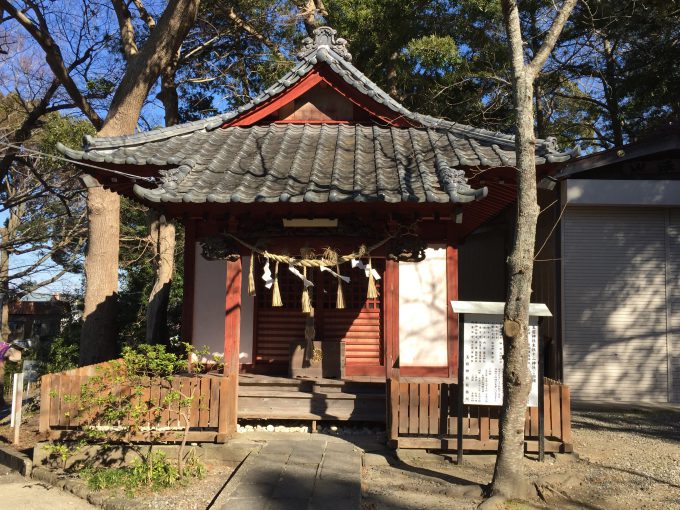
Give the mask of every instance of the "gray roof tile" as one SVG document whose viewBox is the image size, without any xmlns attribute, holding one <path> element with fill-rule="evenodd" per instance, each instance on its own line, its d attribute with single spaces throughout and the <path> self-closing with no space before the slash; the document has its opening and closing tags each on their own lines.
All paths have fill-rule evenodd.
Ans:
<svg viewBox="0 0 680 510">
<path fill-rule="evenodd" d="M 459 161 L 449 140 L 450 134 L 423 128 L 404 128 L 350 125 L 273 124 L 268 126 L 233 127 L 212 131 L 200 151 L 195 151 L 192 158 L 182 157 L 182 164 L 161 171 L 157 187 L 152 189 L 136 186 L 135 191 L 141 198 L 154 202 L 289 202 L 366 201 L 466 202 L 483 196 L 483 190 L 472 190 L 467 184 L 463 171 L 456 170 Z M 172 142 L 167 140 L 138 145 L 135 149 L 137 159 L 145 160 L 165 152 L 163 146 Z M 193 140 L 187 140 L 186 147 L 194 147 Z"/>
<path fill-rule="evenodd" d="M 408 111 L 352 65 L 344 41 L 335 39 L 333 30 L 322 26 L 315 41 L 309 42 L 299 64 L 264 92 L 236 110 L 210 118 L 127 136 L 101 138 L 85 137 L 84 150 L 76 151 L 60 145 L 59 150 L 73 160 L 124 165 L 148 165 L 174 167 L 162 171 L 158 188 L 150 189 L 135 185 L 135 191 L 140 197 L 153 202 L 278 202 L 371 201 L 461 202 L 473 200 L 484 195 L 485 190 L 471 190 L 460 167 L 515 165 L 514 137 Z M 272 124 L 268 126 L 236 127 L 220 128 L 223 124 L 282 92 L 308 74 L 318 62 L 324 62 L 349 84 L 410 121 L 414 128 L 394 128 L 373 126 Z M 537 164 L 567 161 L 576 151 L 559 152 L 554 139 L 536 141 Z"/>
</svg>

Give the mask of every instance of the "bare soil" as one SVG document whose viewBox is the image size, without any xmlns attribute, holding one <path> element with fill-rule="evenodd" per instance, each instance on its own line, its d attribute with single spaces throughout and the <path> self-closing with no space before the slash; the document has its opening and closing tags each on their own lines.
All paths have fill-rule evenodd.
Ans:
<svg viewBox="0 0 680 510">
<path fill-rule="evenodd" d="M 525 458 L 525 470 L 543 497 L 528 502 L 512 502 L 507 509 L 666 510 L 680 509 L 680 409 L 649 408 L 636 410 L 604 409 L 574 412 L 573 423 L 575 455 L 549 455 L 543 464 L 532 458 Z M 418 452 L 400 453 L 398 463 L 393 466 L 372 464 L 370 455 L 363 473 L 363 510 L 473 509 L 482 501 L 480 488 L 491 481 L 495 457 L 490 455 L 466 455 L 463 466 L 457 466 L 446 457 Z"/>
</svg>

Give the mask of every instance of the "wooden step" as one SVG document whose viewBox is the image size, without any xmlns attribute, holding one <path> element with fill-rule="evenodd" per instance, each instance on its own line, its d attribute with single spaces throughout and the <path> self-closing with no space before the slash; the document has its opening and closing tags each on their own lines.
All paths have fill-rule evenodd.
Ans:
<svg viewBox="0 0 680 510">
<path fill-rule="evenodd" d="M 300 392 L 280 391 L 265 389 L 248 388 L 239 390 L 239 398 L 244 397 L 262 397 L 266 398 L 295 399 L 306 399 L 351 400 L 384 400 L 385 395 L 380 393 L 360 394 L 341 392 L 324 392 L 320 391 L 310 392 Z"/>
<path fill-rule="evenodd" d="M 257 396 L 239 396 L 238 407 L 238 417 L 244 419 L 270 419 L 293 420 L 303 419 L 351 421 L 373 421 L 384 422 L 385 416 L 385 399 L 373 399 L 357 398 L 353 399 L 321 398 L 318 394 L 316 398 Z"/>
</svg>

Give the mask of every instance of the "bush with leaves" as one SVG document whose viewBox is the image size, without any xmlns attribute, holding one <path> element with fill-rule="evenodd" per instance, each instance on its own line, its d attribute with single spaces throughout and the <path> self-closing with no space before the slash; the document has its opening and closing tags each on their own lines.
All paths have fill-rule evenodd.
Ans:
<svg viewBox="0 0 680 510">
<path fill-rule="evenodd" d="M 77 402 L 78 412 L 77 418 L 88 441 L 102 443 L 110 440 L 132 445 L 140 458 L 134 465 L 126 467 L 89 470 L 87 476 L 92 486 L 103 487 L 113 484 L 132 490 L 140 485 L 166 487 L 188 476 L 200 476 L 204 469 L 192 451 L 185 457 L 185 450 L 190 424 L 191 409 L 200 401 L 200 396 L 195 394 L 198 385 L 180 388 L 172 383 L 176 375 L 187 371 L 187 357 L 168 351 L 164 345 L 153 345 L 141 344 L 137 348 L 123 347 L 122 359 L 108 362 L 97 366 L 95 375 L 82 385 L 78 395 L 63 395 L 64 402 Z M 173 433 L 180 444 L 176 460 L 173 464 L 161 453 L 150 447 L 136 447 L 133 442 L 141 437 L 144 443 L 153 444 Z M 177 427 L 168 427 L 164 422 L 170 413 L 177 415 Z M 54 445 L 52 453 L 61 454 L 68 450 Z"/>
</svg>

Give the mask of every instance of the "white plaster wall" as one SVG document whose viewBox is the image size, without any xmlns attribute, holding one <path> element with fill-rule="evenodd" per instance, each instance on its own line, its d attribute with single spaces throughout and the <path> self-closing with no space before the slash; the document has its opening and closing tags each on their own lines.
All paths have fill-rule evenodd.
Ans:
<svg viewBox="0 0 680 510">
<path fill-rule="evenodd" d="M 240 349 L 239 356 L 240 362 L 248 364 L 253 362 L 253 336 L 254 314 L 254 297 L 248 294 L 248 274 L 250 262 L 250 255 L 242 257 L 243 278 L 242 282 L 241 311 L 240 344 Z"/>
<path fill-rule="evenodd" d="M 202 257 L 200 244 L 196 242 L 194 300 L 193 309 L 193 345 L 199 348 L 207 346 L 211 352 L 223 353 L 224 349 L 225 315 L 226 280 L 226 261 L 222 260 L 216 261 L 208 261 Z"/>
<path fill-rule="evenodd" d="M 401 366 L 447 366 L 447 311 L 446 274 L 446 248 L 440 245 L 430 245 L 426 251 L 426 259 L 417 263 L 399 263 L 399 354 Z"/>
<path fill-rule="evenodd" d="M 198 349 L 206 345 L 211 352 L 224 353 L 226 283 L 227 279 L 226 268 L 226 261 L 208 261 L 201 256 L 201 247 L 198 242 L 196 246 L 195 283 L 195 291 L 193 311 L 193 343 Z M 249 262 L 249 257 L 243 257 L 243 270 L 240 351 L 239 356 L 241 363 L 252 363 L 254 298 L 247 294 L 247 282 Z"/>
</svg>

